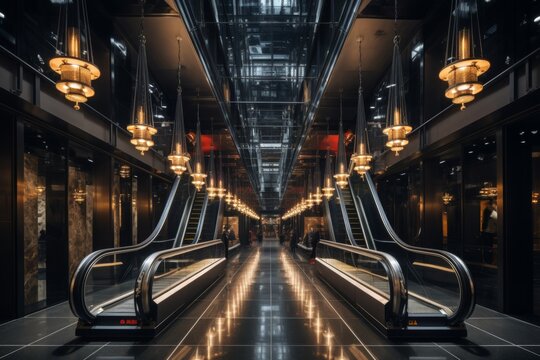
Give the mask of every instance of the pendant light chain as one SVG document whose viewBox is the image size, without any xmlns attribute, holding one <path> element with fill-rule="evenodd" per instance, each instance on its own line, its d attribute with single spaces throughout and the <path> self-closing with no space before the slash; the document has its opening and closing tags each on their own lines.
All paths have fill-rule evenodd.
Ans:
<svg viewBox="0 0 540 360">
<path fill-rule="evenodd" d="M 181 93 L 182 89 L 181 84 L 181 63 L 182 65 L 181 58 L 182 55 L 181 50 L 181 45 L 182 39 L 179 37 L 177 37 L 178 47 L 178 55 L 177 53 L 178 59 L 177 79 L 178 83 L 177 88 L 177 93 Z"/>
<path fill-rule="evenodd" d="M 359 80 L 359 92 L 363 91 L 362 90 L 362 53 L 361 48 L 362 40 L 361 36 L 358 40 L 358 44 L 359 62 L 358 66 Z"/>
<path fill-rule="evenodd" d="M 394 15 L 395 35 L 392 43 L 394 43 L 389 87 L 386 120 L 386 126 L 383 132 L 387 137 L 386 146 L 398 156 L 400 151 L 409 143 L 407 136 L 412 130 L 412 127 L 408 125 L 405 96 L 404 92 L 402 67 L 401 58 L 399 47 L 399 36 L 397 32 L 397 23 L 398 13 L 397 0 L 394 3 L 395 11 Z"/>
<path fill-rule="evenodd" d="M 351 164 L 353 168 L 358 174 L 362 176 L 371 169 L 371 164 L 372 156 L 369 152 L 367 126 L 366 116 L 364 104 L 362 84 L 362 55 L 361 48 L 363 37 L 359 37 L 357 41 L 359 46 L 359 82 L 356 127 L 354 152 L 351 156 Z"/>
<path fill-rule="evenodd" d="M 340 89 L 340 119 L 339 123 L 338 144 L 338 148 L 334 178 L 336 179 L 336 184 L 343 190 L 348 184 L 349 173 L 348 173 L 346 161 L 346 153 L 344 137 L 343 128 L 343 108 L 342 103 L 343 91 L 344 90 Z"/>
</svg>

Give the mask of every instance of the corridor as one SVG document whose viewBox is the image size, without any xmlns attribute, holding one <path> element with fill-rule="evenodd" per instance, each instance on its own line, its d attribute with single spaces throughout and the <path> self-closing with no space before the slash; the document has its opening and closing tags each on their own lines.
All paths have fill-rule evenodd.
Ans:
<svg viewBox="0 0 540 360">
<path fill-rule="evenodd" d="M 473 359 L 479 358 L 502 359 L 540 359 L 540 327 L 522 321 L 479 306 L 467 323 L 469 338 L 450 342 L 397 342 L 388 340 L 367 322 L 337 294 L 317 278 L 312 265 L 307 264 L 301 253 L 294 258 L 274 240 L 264 240 L 263 245 L 241 250 L 230 259 L 226 275 L 182 312 L 161 334 L 148 341 L 89 341 L 75 337 L 76 318 L 72 316 L 67 303 L 62 303 L 25 317 L 0 325 L 0 359 L 46 359 L 54 357 L 68 359 L 267 359 Z"/>
</svg>

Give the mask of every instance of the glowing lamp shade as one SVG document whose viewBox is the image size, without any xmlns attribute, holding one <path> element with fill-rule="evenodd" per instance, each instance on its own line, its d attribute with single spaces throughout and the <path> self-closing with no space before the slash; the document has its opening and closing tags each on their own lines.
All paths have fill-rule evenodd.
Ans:
<svg viewBox="0 0 540 360">
<path fill-rule="evenodd" d="M 92 86 L 92 81 L 99 78 L 101 74 L 99 69 L 94 63 L 91 42 L 91 37 L 88 19 L 88 14 L 86 0 L 73 0 L 64 2 L 60 5 L 60 13 L 58 27 L 59 31 L 56 35 L 56 56 L 49 60 L 49 65 L 52 70 L 61 76 L 56 85 L 57 90 L 64 94 L 66 99 L 74 103 L 74 110 L 80 110 L 79 103 L 85 103 L 91 97 L 95 96 L 95 91 Z"/>
<path fill-rule="evenodd" d="M 445 56 L 445 65 L 438 75 L 440 79 L 448 83 L 448 87 L 445 92 L 445 96 L 450 99 L 455 104 L 461 104 L 460 110 L 465 110 L 465 104 L 474 100 L 476 95 L 483 90 L 483 85 L 478 78 L 490 69 L 490 62 L 483 58 L 482 43 L 478 14 L 477 4 L 476 0 L 454 0 L 452 3 L 452 8 L 450 13 L 449 30 L 447 37 L 447 46 Z"/>
</svg>

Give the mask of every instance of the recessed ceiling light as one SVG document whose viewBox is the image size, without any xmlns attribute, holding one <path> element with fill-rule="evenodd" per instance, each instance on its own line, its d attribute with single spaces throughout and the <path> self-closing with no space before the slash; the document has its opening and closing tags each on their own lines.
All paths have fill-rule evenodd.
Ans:
<svg viewBox="0 0 540 360">
<path fill-rule="evenodd" d="M 539 23 L 540 21 L 540 16 L 536 16 L 533 21 L 536 23 Z"/>
</svg>

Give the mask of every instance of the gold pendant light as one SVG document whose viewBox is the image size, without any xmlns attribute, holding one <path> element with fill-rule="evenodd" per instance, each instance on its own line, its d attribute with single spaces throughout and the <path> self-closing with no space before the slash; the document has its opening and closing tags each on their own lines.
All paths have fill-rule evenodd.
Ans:
<svg viewBox="0 0 540 360">
<path fill-rule="evenodd" d="M 234 197 L 232 191 L 232 186 L 230 176 L 230 168 L 227 168 L 227 185 L 229 188 L 227 192 L 226 190 L 225 201 L 227 205 L 231 205 Z"/>
<path fill-rule="evenodd" d="M 336 161 L 336 168 L 334 176 L 333 176 L 336 180 L 336 184 L 342 189 L 346 188 L 348 184 L 349 172 L 348 174 L 347 167 L 346 156 L 344 135 L 343 131 L 342 112 L 342 92 L 341 90 L 340 99 L 340 119 L 339 126 L 338 145 L 338 149 Z"/>
<path fill-rule="evenodd" d="M 201 191 L 205 184 L 205 180 L 207 175 L 204 171 L 204 159 L 202 150 L 201 137 L 200 123 L 199 114 L 199 104 L 197 104 L 197 127 L 195 141 L 195 151 L 194 164 L 191 175 L 192 179 L 192 183 L 195 187 L 197 191 Z"/>
<path fill-rule="evenodd" d="M 322 203 L 323 195 L 321 191 L 321 182 L 320 161 L 318 153 L 317 151 L 315 171 L 313 178 L 313 188 L 314 186 L 313 200 L 315 205 L 318 205 Z"/>
<path fill-rule="evenodd" d="M 387 137 L 386 146 L 398 156 L 400 152 L 408 143 L 407 135 L 412 131 L 412 127 L 408 125 L 404 88 L 401 58 L 399 48 L 399 37 L 397 34 L 397 0 L 394 0 L 394 25 L 395 35 L 393 41 L 394 45 L 389 87 L 387 113 L 386 116 L 386 128 L 382 130 Z"/>
<path fill-rule="evenodd" d="M 401 59 L 399 51 L 399 38 L 396 34 L 394 38 L 394 45 L 392 66 L 388 99 L 388 103 L 386 119 L 386 128 L 382 130 L 387 137 L 386 146 L 398 156 L 400 151 L 409 143 L 407 136 L 412 130 L 412 127 L 408 125 L 405 101 L 405 96 L 403 90 L 403 79 Z"/>
<path fill-rule="evenodd" d="M 444 94 L 455 104 L 461 104 L 460 110 L 465 110 L 465 104 L 474 100 L 476 94 L 483 90 L 483 85 L 478 81 L 478 77 L 487 71 L 490 67 L 490 61 L 483 59 L 482 44 L 479 24 L 477 3 L 476 0 L 453 0 L 450 16 L 445 61 L 445 67 L 439 72 L 439 78 L 444 81 L 448 82 L 448 87 Z"/>
<path fill-rule="evenodd" d="M 355 153 L 350 157 L 353 164 L 353 169 L 362 176 L 371 169 L 371 165 L 372 155 L 369 153 L 367 139 L 367 125 L 364 104 L 363 93 L 362 89 L 361 47 L 362 38 L 358 38 L 359 50 L 359 85 L 358 94 L 357 117 L 357 121 L 355 141 Z"/>
<path fill-rule="evenodd" d="M 218 175 L 217 179 L 217 195 L 219 199 L 223 199 L 226 195 L 227 194 L 227 190 L 225 187 L 224 179 L 223 178 L 223 174 L 222 151 L 220 150 L 219 156 L 219 160 L 217 174 Z M 220 137 L 220 149 L 221 149 L 222 148 L 221 143 L 221 135 Z"/>
<path fill-rule="evenodd" d="M 141 30 L 139 38 L 139 49 L 135 82 L 135 87 L 132 108 L 131 117 L 132 123 L 126 128 L 132 135 L 131 143 L 140 151 L 142 155 L 151 148 L 154 144 L 152 137 L 158 132 L 154 126 L 153 121 L 153 115 L 151 99 L 151 95 L 149 91 L 149 77 L 147 64 L 146 47 L 146 41 L 143 24 L 144 18 L 144 0 L 141 6 Z"/>
<path fill-rule="evenodd" d="M 178 78 L 177 97 L 172 144 L 172 148 L 168 159 L 170 162 L 170 169 L 178 176 L 182 175 L 187 169 L 187 165 L 190 159 L 190 155 L 187 151 L 183 114 L 182 92 L 181 81 L 181 38 L 178 37 L 178 70 L 177 74 Z"/>
<path fill-rule="evenodd" d="M 214 141 L 213 122 L 213 118 L 211 118 L 211 148 L 209 162 L 209 167 L 207 181 L 207 193 L 210 200 L 214 199 L 218 196 L 219 192 L 217 181 L 215 165 Z"/>
<path fill-rule="evenodd" d="M 80 173 L 80 169 L 77 173 L 77 178 L 78 176 L 76 188 L 74 190 L 72 194 L 74 201 L 78 204 L 83 204 L 86 200 L 87 193 L 86 192 L 86 186 L 85 182 L 83 178 L 84 175 Z"/>
<path fill-rule="evenodd" d="M 327 148 L 325 164 L 325 171 L 324 182 L 322 190 L 324 197 L 328 198 L 329 199 L 333 196 L 334 188 L 332 177 L 332 169 L 331 171 L 332 162 L 330 152 L 328 148 Z"/>
<path fill-rule="evenodd" d="M 209 163 L 209 167 L 207 181 L 207 187 L 206 189 L 208 196 L 209 199 L 212 200 L 218 195 L 218 189 L 216 185 L 215 169 L 214 158 L 214 153 L 213 144 L 210 151 Z"/>
<path fill-rule="evenodd" d="M 131 170 L 130 166 L 123 164 L 125 165 L 121 165 L 119 169 L 119 175 L 121 178 L 126 179 L 130 177 L 131 175 Z"/>
<path fill-rule="evenodd" d="M 100 70 L 94 63 L 86 0 L 72 0 L 70 1 L 64 1 L 61 6 L 60 13 L 55 51 L 57 56 L 49 60 L 49 65 L 52 70 L 60 75 L 60 79 L 56 84 L 56 88 L 65 95 L 66 99 L 75 103 L 74 107 L 75 111 L 80 109 L 79 103 L 83 103 L 96 94 L 90 82 L 100 77 Z"/>
</svg>

